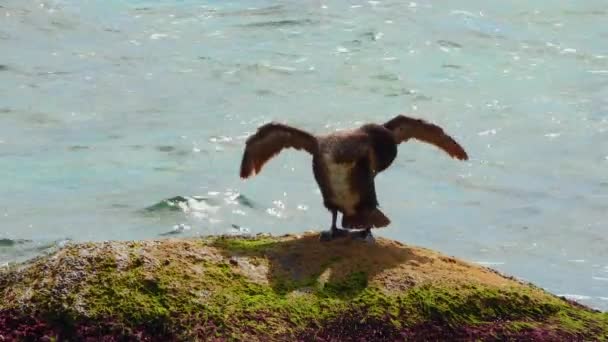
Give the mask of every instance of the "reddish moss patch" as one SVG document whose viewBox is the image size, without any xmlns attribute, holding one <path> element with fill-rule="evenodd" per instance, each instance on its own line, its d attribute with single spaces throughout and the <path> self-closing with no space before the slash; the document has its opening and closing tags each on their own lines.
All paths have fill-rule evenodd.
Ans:
<svg viewBox="0 0 608 342">
<path fill-rule="evenodd" d="M 55 338 L 58 336 L 58 331 L 45 320 L 29 315 L 24 315 L 23 313 L 16 310 L 0 310 L 0 340 L 12 341 L 27 340 L 41 340 Z"/>
<path fill-rule="evenodd" d="M 512 327 L 523 323 L 499 320 L 490 323 L 472 324 L 465 324 L 456 326 L 447 324 L 441 321 L 431 321 L 400 328 L 391 322 L 392 317 L 388 316 L 383 318 L 369 317 L 365 311 L 355 310 L 347 312 L 333 320 L 324 322 L 317 326 L 311 326 L 301 332 L 295 340 L 300 341 L 416 341 L 536 341 L 570 341 L 593 340 L 599 336 L 591 332 L 572 333 L 549 324 L 536 325 L 524 323 L 527 327 L 515 329 Z"/>
</svg>

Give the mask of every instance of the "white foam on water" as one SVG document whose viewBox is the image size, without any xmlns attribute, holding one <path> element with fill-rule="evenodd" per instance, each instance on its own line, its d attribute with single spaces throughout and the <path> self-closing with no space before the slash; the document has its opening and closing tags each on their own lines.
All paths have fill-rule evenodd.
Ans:
<svg viewBox="0 0 608 342">
<path fill-rule="evenodd" d="M 591 297 L 586 295 L 572 294 L 558 294 L 558 296 L 564 297 L 571 300 L 581 301 L 582 300 L 587 300 L 591 299 Z"/>
<path fill-rule="evenodd" d="M 475 261 L 473 262 L 483 266 L 491 266 L 504 265 L 505 263 L 506 262 L 488 261 Z"/>
</svg>

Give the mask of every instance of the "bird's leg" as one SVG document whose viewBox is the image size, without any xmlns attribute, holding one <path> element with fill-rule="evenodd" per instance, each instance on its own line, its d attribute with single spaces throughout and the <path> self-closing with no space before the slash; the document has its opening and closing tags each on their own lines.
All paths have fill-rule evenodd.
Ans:
<svg viewBox="0 0 608 342">
<path fill-rule="evenodd" d="M 320 240 L 323 241 L 330 241 L 334 239 L 335 238 L 347 236 L 348 234 L 345 230 L 337 228 L 336 222 L 337 220 L 337 210 L 331 210 L 332 214 L 332 224 L 329 231 L 322 231 L 320 235 Z"/>
<path fill-rule="evenodd" d="M 361 240 L 368 243 L 373 244 L 375 243 L 375 239 L 373 235 L 372 236 L 371 228 L 366 228 L 368 229 L 362 230 L 360 231 L 352 234 L 352 239 L 357 240 Z"/>
</svg>

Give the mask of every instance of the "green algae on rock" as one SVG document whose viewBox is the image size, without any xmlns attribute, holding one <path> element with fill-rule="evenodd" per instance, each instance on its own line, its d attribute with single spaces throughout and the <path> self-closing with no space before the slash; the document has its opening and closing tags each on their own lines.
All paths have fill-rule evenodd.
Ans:
<svg viewBox="0 0 608 342">
<path fill-rule="evenodd" d="M 317 234 L 310 233 L 302 236 L 212 237 L 200 239 L 171 239 L 152 241 L 70 244 L 53 254 L 0 270 L 0 337 L 11 340 L 36 340 L 44 338 L 62 340 L 239 340 L 262 341 L 435 340 L 439 339 L 492 340 L 516 339 L 535 340 L 608 340 L 608 314 L 598 312 L 550 294 L 536 287 L 502 275 L 490 269 L 470 264 L 429 250 L 379 238 L 376 245 L 347 240 L 319 243 Z"/>
</svg>

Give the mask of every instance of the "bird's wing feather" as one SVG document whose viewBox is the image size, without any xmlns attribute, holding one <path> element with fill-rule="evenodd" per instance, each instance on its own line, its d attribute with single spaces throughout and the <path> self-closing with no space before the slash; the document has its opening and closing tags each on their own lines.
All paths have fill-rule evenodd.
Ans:
<svg viewBox="0 0 608 342">
<path fill-rule="evenodd" d="M 466 161 L 469 157 L 463 147 L 450 136 L 440 127 L 421 119 L 411 118 L 403 115 L 399 115 L 385 124 L 385 127 L 394 132 L 399 139 L 399 143 L 407 140 L 413 138 L 436 146 L 448 153 L 451 157 Z"/>
<path fill-rule="evenodd" d="M 316 138 L 312 135 L 304 131 L 284 124 L 272 122 L 259 127 L 257 131 L 247 139 L 246 145 L 241 164 L 240 173 L 240 178 L 246 178 L 258 173 L 266 162 L 276 155 L 285 148 L 294 148 L 300 150 L 304 150 L 312 154 L 316 152 L 318 144 Z"/>
</svg>

